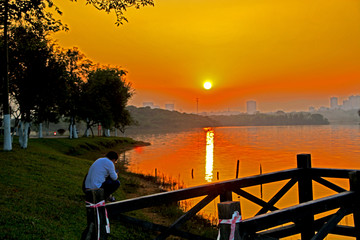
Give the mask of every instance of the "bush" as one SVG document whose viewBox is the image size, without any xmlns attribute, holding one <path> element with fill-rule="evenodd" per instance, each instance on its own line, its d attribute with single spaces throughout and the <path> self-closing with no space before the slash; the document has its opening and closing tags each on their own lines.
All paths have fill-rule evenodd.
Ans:
<svg viewBox="0 0 360 240">
<path fill-rule="evenodd" d="M 64 134 L 66 130 L 64 129 L 58 129 L 57 132 L 59 135 L 63 135 Z"/>
</svg>

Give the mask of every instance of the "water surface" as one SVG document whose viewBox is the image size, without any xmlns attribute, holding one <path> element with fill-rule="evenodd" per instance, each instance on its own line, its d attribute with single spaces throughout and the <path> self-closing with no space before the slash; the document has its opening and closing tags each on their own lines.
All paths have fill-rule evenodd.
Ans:
<svg viewBox="0 0 360 240">
<path fill-rule="evenodd" d="M 312 167 L 354 169 L 360 169 L 360 125 L 328 125 L 326 126 L 299 126 L 229 127 L 201 129 L 178 133 L 133 135 L 132 137 L 138 140 L 150 142 L 152 146 L 140 147 L 124 153 L 131 171 L 154 175 L 156 169 L 158 175 L 164 174 L 184 183 L 187 187 L 205 184 L 211 182 L 221 181 L 235 178 L 237 160 L 240 160 L 240 167 L 239 178 L 259 174 L 261 168 L 263 173 L 272 172 L 296 167 L 296 155 L 302 153 L 308 153 L 312 155 Z M 260 208 L 250 203 L 246 200 L 241 199 L 242 214 L 245 218 L 253 216 Z M 269 200 L 285 183 L 269 184 L 263 186 L 263 194 L 264 200 Z M 295 204 L 297 200 L 297 187 L 291 190 L 286 198 L 278 203 L 277 207 L 284 207 Z M 314 194 L 316 198 L 334 193 L 314 183 Z M 212 204 L 205 210 L 208 214 L 216 216 L 216 204 Z M 260 187 L 253 187 L 246 190 L 255 195 L 260 196 Z M 335 181 L 344 187 L 349 187 L 346 180 Z M 351 222 L 347 217 L 346 223 Z"/>
</svg>

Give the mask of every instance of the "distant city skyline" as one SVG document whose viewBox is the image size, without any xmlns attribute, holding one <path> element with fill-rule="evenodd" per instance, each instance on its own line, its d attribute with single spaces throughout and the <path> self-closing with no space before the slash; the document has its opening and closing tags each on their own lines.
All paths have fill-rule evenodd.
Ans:
<svg viewBox="0 0 360 240">
<path fill-rule="evenodd" d="M 312 105 L 305 106 L 304 109 L 299 110 L 297 109 L 283 109 L 280 105 L 274 106 L 273 110 L 269 111 L 263 111 L 259 108 L 261 108 L 262 102 L 258 102 L 255 100 L 246 100 L 243 102 L 239 103 L 238 102 L 239 106 L 244 105 L 243 107 L 235 108 L 227 108 L 217 110 L 205 111 L 196 108 L 199 106 L 195 106 L 195 110 L 187 112 L 191 113 L 195 113 L 216 112 L 241 112 L 250 114 L 254 114 L 256 112 L 269 112 L 284 111 L 288 112 L 297 111 L 310 111 L 332 109 L 332 110 L 339 109 L 347 110 L 356 109 L 360 109 L 360 94 L 355 95 L 345 96 L 341 98 L 333 96 L 328 98 L 323 101 L 329 103 L 315 107 Z M 167 103 L 161 104 L 154 102 L 149 101 L 147 102 L 143 102 L 139 107 L 145 107 L 158 108 L 177 111 L 184 112 L 181 107 L 173 103 Z M 196 104 L 199 104 L 200 99 L 196 99 Z"/>
</svg>

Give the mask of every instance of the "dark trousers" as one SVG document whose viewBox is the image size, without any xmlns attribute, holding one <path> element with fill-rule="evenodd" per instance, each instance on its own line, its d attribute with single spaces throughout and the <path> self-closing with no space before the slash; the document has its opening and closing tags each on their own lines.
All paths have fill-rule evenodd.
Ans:
<svg viewBox="0 0 360 240">
<path fill-rule="evenodd" d="M 101 188 L 105 189 L 104 190 L 104 195 L 105 199 L 106 199 L 119 188 L 120 184 L 120 181 L 118 180 L 112 180 L 109 176 L 102 185 Z"/>
</svg>

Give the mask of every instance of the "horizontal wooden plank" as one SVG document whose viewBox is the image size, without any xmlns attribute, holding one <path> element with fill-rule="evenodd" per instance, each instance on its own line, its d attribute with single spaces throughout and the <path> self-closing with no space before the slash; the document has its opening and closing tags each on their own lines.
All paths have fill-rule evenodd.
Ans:
<svg viewBox="0 0 360 240">
<path fill-rule="evenodd" d="M 311 168 L 311 175 L 313 176 L 320 177 L 324 177 L 343 178 L 349 178 L 349 173 L 353 171 L 359 171 L 359 169 L 339 169 L 321 168 Z"/>
<path fill-rule="evenodd" d="M 177 190 L 144 196 L 106 204 L 107 209 L 110 217 L 122 213 L 144 208 L 148 207 L 155 206 L 187 199 L 215 194 L 219 195 L 227 191 L 232 191 L 235 189 L 273 182 L 285 180 L 292 178 L 300 174 L 300 169 L 291 169 L 287 170 L 242 178 L 219 182 Z"/>
</svg>

